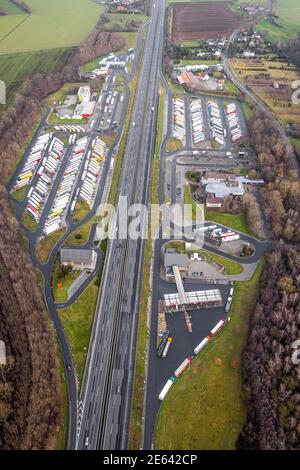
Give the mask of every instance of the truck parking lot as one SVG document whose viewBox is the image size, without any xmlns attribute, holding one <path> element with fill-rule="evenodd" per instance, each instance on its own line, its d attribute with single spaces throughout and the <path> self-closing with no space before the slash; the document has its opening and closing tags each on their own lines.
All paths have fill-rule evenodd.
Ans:
<svg viewBox="0 0 300 470">
<path fill-rule="evenodd" d="M 88 137 L 83 137 L 78 140 L 74 146 L 70 156 L 69 157 L 63 175 L 61 179 L 53 202 L 45 223 L 44 230 L 44 235 L 46 236 L 61 228 L 61 226 L 64 220 L 64 216 L 67 211 L 73 195 L 80 170 L 82 166 L 87 147 L 88 141 Z"/>
<path fill-rule="evenodd" d="M 173 112 L 172 119 L 172 136 L 177 139 L 183 143 L 185 143 L 185 137 L 186 133 L 185 128 L 185 105 L 183 100 L 178 98 L 177 98 L 173 100 L 172 107 Z"/>
<path fill-rule="evenodd" d="M 229 103 L 223 98 L 214 97 L 210 98 L 204 96 L 181 99 L 180 97 L 172 98 L 171 109 L 171 116 L 169 113 L 170 127 L 170 136 L 179 140 L 185 146 L 191 146 L 195 149 L 218 150 L 229 151 L 234 144 L 239 144 L 246 135 L 246 125 L 243 113 L 240 104 L 232 101 Z"/>
<path fill-rule="evenodd" d="M 45 207 L 52 185 L 55 180 L 63 158 L 65 150 L 64 144 L 59 139 L 55 137 L 51 142 L 45 156 L 42 161 L 36 174 L 36 184 L 34 184 L 28 192 L 26 209 L 31 216 L 32 216 L 38 223 Z"/>
</svg>

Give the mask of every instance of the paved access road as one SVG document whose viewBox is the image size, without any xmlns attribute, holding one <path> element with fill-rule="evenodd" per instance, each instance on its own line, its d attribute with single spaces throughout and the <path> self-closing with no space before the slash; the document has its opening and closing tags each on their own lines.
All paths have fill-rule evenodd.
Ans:
<svg viewBox="0 0 300 470">
<path fill-rule="evenodd" d="M 93 331 L 84 381 L 82 399 L 82 417 L 79 426 L 78 449 L 126 449 L 128 445 L 128 433 L 135 351 L 136 331 L 140 295 L 141 277 L 143 270 L 144 241 L 128 239 L 124 240 L 111 240 L 108 245 L 102 281 L 102 293 L 96 309 L 96 320 Z M 128 205 L 135 203 L 148 203 L 150 171 L 156 132 L 156 119 L 158 103 L 158 83 L 159 67 L 162 56 L 163 30 L 165 7 L 163 0 L 158 0 L 151 8 L 149 24 L 135 100 L 123 163 L 118 199 L 119 204 L 122 197 L 127 197 Z M 120 234 L 124 226 L 117 218 L 112 233 Z"/>
</svg>

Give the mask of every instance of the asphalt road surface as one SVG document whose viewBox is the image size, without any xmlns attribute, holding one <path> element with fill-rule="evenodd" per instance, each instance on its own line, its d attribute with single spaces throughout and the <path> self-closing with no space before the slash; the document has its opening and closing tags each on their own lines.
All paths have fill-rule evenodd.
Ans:
<svg viewBox="0 0 300 470">
<path fill-rule="evenodd" d="M 78 423 L 79 431 L 77 449 L 126 449 L 128 445 L 128 433 L 131 399 L 138 311 L 140 295 L 141 277 L 143 270 L 143 241 L 128 239 L 111 240 L 108 245 L 102 281 L 102 294 L 96 308 L 96 320 L 93 330 L 83 388 L 81 421 Z M 158 101 L 158 79 L 162 50 L 165 7 L 163 0 L 159 0 L 152 6 L 139 79 L 124 158 L 118 200 L 119 204 L 123 197 L 127 197 L 128 205 L 135 203 L 148 203 L 150 171 L 156 132 L 156 120 Z M 124 226 L 117 217 L 111 233 L 120 234 Z M 120 210 L 118 216 L 122 215 Z"/>
</svg>

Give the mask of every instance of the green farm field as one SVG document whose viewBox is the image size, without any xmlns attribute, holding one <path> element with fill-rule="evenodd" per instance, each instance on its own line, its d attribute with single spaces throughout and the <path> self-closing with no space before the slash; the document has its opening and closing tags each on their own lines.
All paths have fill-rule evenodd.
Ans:
<svg viewBox="0 0 300 470">
<path fill-rule="evenodd" d="M 81 44 L 92 30 L 100 16 L 104 12 L 105 6 L 96 3 L 91 0 L 53 0 L 49 1 L 41 0 L 26 0 L 32 10 L 32 14 L 14 15 L 4 17 L 0 17 L 0 53 L 11 53 L 33 51 L 44 49 L 67 47 Z M 25 21 L 18 23 L 21 20 Z"/>
<path fill-rule="evenodd" d="M 0 79 L 5 81 L 7 89 L 7 105 L 11 105 L 15 94 L 21 90 L 26 78 L 36 73 L 49 73 L 59 71 L 64 65 L 70 61 L 75 51 L 75 48 L 69 48 L 65 49 L 52 49 L 45 51 L 40 51 L 24 53 L 8 54 L 0 54 Z M 6 107 L 2 106 L 0 112 L 5 111 Z"/>
<path fill-rule="evenodd" d="M 25 12 L 21 9 L 16 5 L 14 4 L 9 0 L 0 0 L 0 9 L 4 11 L 7 15 L 17 15 Z"/>
<path fill-rule="evenodd" d="M 262 20 L 256 28 L 258 31 L 265 32 L 269 40 L 273 42 L 280 41 L 286 41 L 300 33 L 300 4 L 298 0 L 276 0 L 274 7 L 275 12 L 278 16 L 278 25 L 273 24 L 266 20 Z"/>
</svg>

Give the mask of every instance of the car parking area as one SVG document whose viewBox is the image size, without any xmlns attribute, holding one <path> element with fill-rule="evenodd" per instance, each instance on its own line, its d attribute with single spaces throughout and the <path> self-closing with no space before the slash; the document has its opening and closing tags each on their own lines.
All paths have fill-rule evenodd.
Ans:
<svg viewBox="0 0 300 470">
<path fill-rule="evenodd" d="M 37 172 L 37 182 L 29 191 L 27 197 L 28 201 L 27 202 L 26 209 L 34 218 L 38 223 L 39 221 L 49 195 L 50 190 L 59 170 L 65 149 L 64 144 L 56 137 L 52 139 L 52 140 L 46 154 L 43 159 Z"/>
<path fill-rule="evenodd" d="M 177 99 L 173 99 L 172 108 L 173 113 L 172 120 L 172 137 L 176 138 L 177 139 L 183 143 L 185 143 L 185 137 L 186 133 L 185 126 L 185 105 L 183 100 L 179 98 L 175 98 Z"/>
<path fill-rule="evenodd" d="M 64 216 L 68 208 L 72 198 L 78 178 L 87 147 L 88 141 L 87 137 L 83 137 L 76 142 L 68 161 L 59 185 L 52 205 L 45 223 L 43 234 L 46 236 L 54 232 L 60 228 L 64 220 Z"/>
<path fill-rule="evenodd" d="M 108 129 L 115 128 L 118 123 L 115 118 L 116 112 L 117 114 L 118 104 L 121 98 L 120 96 L 121 94 L 116 90 L 111 90 L 103 96 L 102 103 L 103 111 L 100 123 L 100 127 L 103 129 Z M 121 103 L 123 101 L 123 97 L 122 99 Z"/>
</svg>

